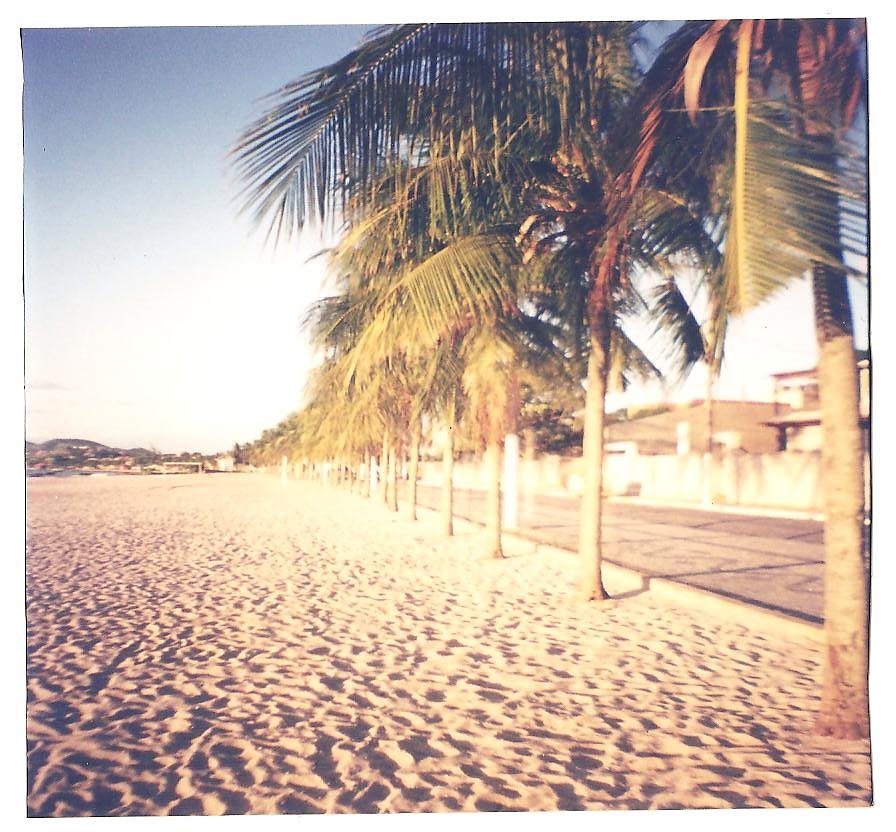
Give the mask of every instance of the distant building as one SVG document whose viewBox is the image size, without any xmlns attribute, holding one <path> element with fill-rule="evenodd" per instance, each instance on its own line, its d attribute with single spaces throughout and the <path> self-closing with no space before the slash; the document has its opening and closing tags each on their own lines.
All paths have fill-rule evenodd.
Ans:
<svg viewBox="0 0 896 832">
<path fill-rule="evenodd" d="M 704 400 L 694 400 L 662 412 L 609 423 L 607 431 L 607 440 L 611 453 L 613 444 L 626 445 L 639 454 L 660 454 L 703 453 L 707 447 L 707 427 Z M 750 453 L 771 453 L 777 450 L 777 431 L 767 423 L 780 412 L 780 407 L 771 402 L 749 402 L 718 400 L 712 402 L 712 429 L 713 447 L 744 451 Z"/>
<path fill-rule="evenodd" d="M 765 422 L 777 432 L 777 450 L 810 451 L 820 450 L 822 444 L 820 400 L 817 367 L 806 370 L 775 374 L 772 377 L 774 385 L 774 403 L 780 411 Z M 868 431 L 870 408 L 870 362 L 866 359 L 858 361 L 860 405 L 860 422 L 864 430 Z"/>
</svg>

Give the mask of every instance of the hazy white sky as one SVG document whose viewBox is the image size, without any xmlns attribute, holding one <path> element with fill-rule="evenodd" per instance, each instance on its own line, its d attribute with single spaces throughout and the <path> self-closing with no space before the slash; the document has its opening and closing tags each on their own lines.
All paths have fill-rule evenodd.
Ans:
<svg viewBox="0 0 896 832">
<path fill-rule="evenodd" d="M 112 445 L 212 452 L 251 440 L 297 407 L 309 358 L 298 324 L 305 307 L 320 292 L 321 266 L 304 262 L 320 245 L 315 239 L 273 254 L 234 208 L 237 186 L 226 153 L 242 127 L 261 110 L 256 100 L 310 69 L 335 60 L 355 45 L 367 26 L 314 27 L 28 30 L 24 35 L 26 437 L 38 441 L 56 436 L 89 438 Z M 808 285 L 799 285 L 733 328 L 718 396 L 764 398 L 770 391 L 769 373 L 813 366 L 815 355 Z M 679 399 L 703 396 L 699 370 L 687 384 L 671 394 Z M 856 296 L 857 327 L 863 344 L 867 318 L 863 293 Z M 655 398 L 660 391 L 648 390 L 634 396 Z"/>
</svg>

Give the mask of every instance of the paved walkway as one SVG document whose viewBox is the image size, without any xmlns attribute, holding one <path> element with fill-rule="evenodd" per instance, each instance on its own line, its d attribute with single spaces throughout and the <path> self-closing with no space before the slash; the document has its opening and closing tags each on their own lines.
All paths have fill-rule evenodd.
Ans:
<svg viewBox="0 0 896 832">
<path fill-rule="evenodd" d="M 656 507 L 607 500 L 604 517 L 604 559 L 652 578 L 665 578 L 808 622 L 823 623 L 823 524 L 815 520 L 743 515 L 679 507 Z M 570 550 L 578 548 L 578 499 L 562 497 L 530 496 L 521 498 L 517 535 Z M 458 516 L 482 523 L 484 518 L 485 492 L 467 489 L 455 489 L 455 511 Z M 440 487 L 419 486 L 419 503 L 435 509 L 439 505 Z"/>
</svg>

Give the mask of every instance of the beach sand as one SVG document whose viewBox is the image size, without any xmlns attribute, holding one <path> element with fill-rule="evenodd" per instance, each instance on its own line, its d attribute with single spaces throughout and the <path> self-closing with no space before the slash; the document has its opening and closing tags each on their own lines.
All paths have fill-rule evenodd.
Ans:
<svg viewBox="0 0 896 832">
<path fill-rule="evenodd" d="M 761 630 L 744 616 L 709 615 L 640 592 L 599 605 L 572 602 L 575 558 L 511 540 L 504 561 L 482 559 L 482 532 L 464 523 L 452 539 L 441 537 L 435 514 L 412 523 L 371 500 L 343 491 L 257 473 L 182 476 L 38 478 L 27 486 L 28 811 L 31 816 L 640 809 L 650 808 L 863 806 L 871 801 L 869 743 L 819 739 L 810 733 L 820 691 L 821 656 L 818 644 Z"/>
</svg>

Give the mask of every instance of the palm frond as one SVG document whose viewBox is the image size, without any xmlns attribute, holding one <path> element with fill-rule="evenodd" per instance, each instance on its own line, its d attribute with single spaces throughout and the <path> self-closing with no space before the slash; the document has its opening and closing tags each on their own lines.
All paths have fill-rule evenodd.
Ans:
<svg viewBox="0 0 896 832">
<path fill-rule="evenodd" d="M 760 304 L 794 278 L 802 277 L 814 262 L 856 273 L 843 261 L 844 252 L 865 255 L 865 181 L 854 165 L 843 165 L 844 149 L 829 141 L 799 136 L 788 125 L 781 105 L 774 102 L 753 102 L 738 142 L 742 150 L 743 175 L 735 177 L 724 254 L 729 309 L 739 313 Z"/>
<path fill-rule="evenodd" d="M 655 287 L 652 296 L 653 306 L 652 311 L 655 322 L 655 333 L 663 335 L 669 347 L 670 356 L 673 360 L 680 375 L 685 376 L 695 364 L 703 360 L 705 356 L 705 346 L 703 332 L 690 304 L 674 279 L 669 279 Z"/>
<path fill-rule="evenodd" d="M 242 195 L 244 209 L 253 211 L 258 222 L 269 217 L 276 233 L 295 231 L 311 215 L 321 218 L 341 208 L 347 183 L 354 180 L 366 185 L 384 160 L 399 158 L 428 135 L 435 116 L 450 111 L 461 129 L 476 120 L 471 106 L 495 110 L 502 97 L 518 102 L 520 96 L 509 94 L 522 83 L 528 86 L 527 69 L 538 46 L 543 24 L 438 24 L 424 23 L 382 27 L 371 34 L 356 50 L 328 67 L 306 74 L 274 95 L 268 111 L 245 131 L 232 152 L 246 186 Z"/>
</svg>

